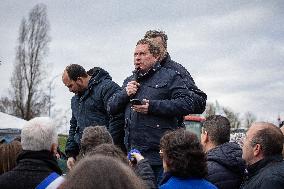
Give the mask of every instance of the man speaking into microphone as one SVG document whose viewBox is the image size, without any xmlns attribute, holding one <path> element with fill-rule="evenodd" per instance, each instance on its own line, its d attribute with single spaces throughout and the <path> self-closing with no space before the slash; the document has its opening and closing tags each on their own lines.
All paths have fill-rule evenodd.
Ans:
<svg viewBox="0 0 284 189">
<path fill-rule="evenodd" d="M 166 131 L 174 130 L 178 128 L 178 121 L 177 117 L 184 116 L 194 112 L 194 102 L 195 100 L 191 90 L 188 90 L 181 76 L 175 71 L 161 67 L 159 62 L 161 51 L 158 45 L 147 39 L 142 39 L 137 42 L 134 54 L 134 62 L 135 70 L 131 76 L 125 79 L 122 90 L 112 96 L 108 103 L 108 110 L 110 114 L 116 114 L 121 112 L 125 112 L 125 144 L 128 151 L 135 148 L 140 151 L 143 156 L 148 159 L 158 181 L 160 180 L 162 168 L 162 162 L 159 155 L 159 143 L 160 139 Z"/>
</svg>

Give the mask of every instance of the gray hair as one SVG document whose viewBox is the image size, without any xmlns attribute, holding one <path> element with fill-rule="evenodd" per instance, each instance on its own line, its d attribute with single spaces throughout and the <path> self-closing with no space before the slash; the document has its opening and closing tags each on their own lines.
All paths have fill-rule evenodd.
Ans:
<svg viewBox="0 0 284 189">
<path fill-rule="evenodd" d="M 49 150 L 50 152 L 52 144 L 58 144 L 58 141 L 56 129 L 54 121 L 48 117 L 37 117 L 28 121 L 24 126 L 21 132 L 21 142 L 23 150 L 39 151 L 44 150 Z"/>
</svg>

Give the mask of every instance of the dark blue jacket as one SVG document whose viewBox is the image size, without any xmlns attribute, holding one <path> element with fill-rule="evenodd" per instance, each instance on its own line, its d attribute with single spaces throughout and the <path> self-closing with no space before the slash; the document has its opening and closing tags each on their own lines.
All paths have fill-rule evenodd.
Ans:
<svg viewBox="0 0 284 189">
<path fill-rule="evenodd" d="M 240 188 L 245 189 L 283 189 L 284 187 L 284 162 L 283 158 L 281 154 L 273 156 L 267 157 L 253 164 L 248 167 L 248 173 L 247 177 L 244 182 Z"/>
<path fill-rule="evenodd" d="M 58 166 L 56 159 L 50 151 L 43 150 L 41 151 L 31 151 L 23 150 L 19 155 L 17 159 L 17 164 L 15 168 L 10 171 L 6 172 L 0 176 L 0 189 L 33 189 L 37 187 L 41 182 L 53 172 L 55 172 L 61 176 L 62 172 Z"/>
<path fill-rule="evenodd" d="M 230 142 L 227 142 L 216 147 L 208 151 L 207 155 L 208 175 L 207 179 L 216 186 L 220 189 L 236 189 L 240 187 L 244 175 L 245 167 L 245 163 L 242 157 L 242 151 L 238 144 Z"/>
<path fill-rule="evenodd" d="M 195 100 L 194 101 L 194 114 L 199 114 L 203 113 L 206 107 L 206 105 L 207 95 L 197 87 L 193 79 L 187 69 L 180 64 L 172 60 L 169 54 L 167 53 L 163 60 L 160 63 L 162 67 L 173 70 L 180 74 L 180 75 L 185 82 L 188 89 L 192 91 L 193 92 L 192 95 L 193 95 Z"/>
<path fill-rule="evenodd" d="M 194 112 L 195 108 L 195 96 L 192 91 L 187 89 L 185 84 L 180 75 L 175 71 L 161 67 L 158 62 L 152 69 L 142 76 L 143 75 L 138 75 L 137 81 L 141 84 L 136 94 L 133 98 L 144 99 L 149 99 L 149 105 L 148 114 L 137 113 L 131 109 L 130 98 L 127 94 L 125 88 L 128 82 L 135 79 L 135 75 L 130 76 L 124 81 L 123 90 L 117 93 L 110 99 L 108 109 L 112 115 L 125 111 L 125 142 L 127 149 L 136 148 L 141 152 L 144 157 L 148 159 L 151 165 L 161 165 L 162 163 L 159 154 L 159 143 L 160 139 L 165 132 L 176 129 L 178 126 L 178 116 L 183 116 Z"/>
<path fill-rule="evenodd" d="M 113 138 L 115 144 L 119 145 L 123 145 L 124 125 L 124 114 L 117 114 L 109 115 L 107 111 L 107 103 L 110 97 L 115 93 L 121 89 L 114 81 L 113 83 L 111 76 L 104 69 L 98 69 L 92 76 L 89 82 L 88 87 L 81 96 L 77 95 L 73 96 L 71 100 L 72 117 L 70 121 L 70 127 L 69 134 L 66 146 L 66 155 L 69 157 L 78 155 L 79 151 L 80 140 L 84 129 L 89 126 L 102 125 L 106 126 L 110 132 Z"/>
</svg>

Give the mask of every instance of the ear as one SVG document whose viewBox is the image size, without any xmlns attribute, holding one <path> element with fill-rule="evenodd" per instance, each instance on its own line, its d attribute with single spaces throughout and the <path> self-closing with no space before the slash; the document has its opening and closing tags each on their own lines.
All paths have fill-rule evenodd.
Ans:
<svg viewBox="0 0 284 189">
<path fill-rule="evenodd" d="M 83 78 L 82 77 L 78 77 L 76 81 L 74 81 L 78 84 L 82 85 L 83 83 Z"/>
<path fill-rule="evenodd" d="M 205 131 L 203 130 L 201 134 L 201 143 L 204 144 L 208 143 L 209 139 L 209 137 L 207 131 Z"/>
<path fill-rule="evenodd" d="M 260 154 L 262 153 L 260 144 L 256 144 L 253 148 L 253 153 L 255 157 L 262 155 Z"/>
<path fill-rule="evenodd" d="M 50 152 L 51 150 L 52 154 L 56 155 L 57 154 L 57 150 L 58 144 L 53 143 L 51 146 Z"/>
</svg>

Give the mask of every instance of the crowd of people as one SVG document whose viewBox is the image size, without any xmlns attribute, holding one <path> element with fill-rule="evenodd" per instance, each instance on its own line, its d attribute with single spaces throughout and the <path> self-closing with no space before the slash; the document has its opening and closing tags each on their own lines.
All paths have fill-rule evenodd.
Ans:
<svg viewBox="0 0 284 189">
<path fill-rule="evenodd" d="M 0 157 L 0 189 L 25 188 L 57 188 L 61 189 L 98 188 L 126 188 L 176 189 L 189 188 L 209 189 L 258 188 L 284 188 L 284 165 L 282 152 L 284 139 L 283 134 L 277 126 L 266 122 L 256 122 L 252 124 L 241 142 L 242 146 L 230 140 L 230 123 L 227 118 L 219 115 L 210 116 L 202 124 L 201 137 L 185 129 L 183 122 L 183 116 L 190 114 L 201 114 L 205 109 L 207 97 L 205 93 L 197 87 L 189 72 L 180 64 L 172 60 L 167 50 L 167 35 L 162 31 L 151 30 L 146 32 L 144 38 L 137 42 L 134 52 L 134 72 L 124 80 L 122 87 L 114 82 L 108 72 L 99 67 L 95 67 L 87 71 L 79 64 L 72 64 L 66 67 L 62 76 L 63 83 L 74 95 L 71 100 L 72 117 L 70 121 L 70 128 L 65 150 L 68 170 L 67 175 L 63 175 L 57 159 L 62 155 L 58 150 L 58 140 L 55 125 L 52 119 L 45 117 L 39 117 L 29 120 L 22 129 L 20 141 L 0 144 Z"/>
</svg>

